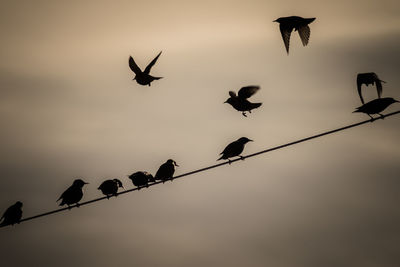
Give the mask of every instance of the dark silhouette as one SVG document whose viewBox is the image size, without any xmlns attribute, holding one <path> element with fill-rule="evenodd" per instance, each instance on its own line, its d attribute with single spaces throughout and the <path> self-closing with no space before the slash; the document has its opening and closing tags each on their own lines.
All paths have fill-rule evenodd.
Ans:
<svg viewBox="0 0 400 267">
<path fill-rule="evenodd" d="M 227 146 L 226 147 L 223 152 L 220 153 L 220 155 L 223 155 L 217 160 L 228 159 L 229 163 L 230 165 L 231 163 L 230 158 L 238 156 L 243 160 L 244 158 L 239 155 L 243 152 L 245 144 L 248 142 L 254 141 L 252 140 L 251 140 L 246 137 L 242 137 L 237 140 L 231 143 Z"/>
<path fill-rule="evenodd" d="M 372 85 L 376 84 L 377 94 L 378 92 L 378 98 L 381 98 L 382 92 L 382 83 L 387 83 L 384 81 L 379 79 L 379 77 L 373 72 L 369 72 L 371 73 L 361 73 L 357 75 L 357 85 L 358 93 L 360 97 L 362 104 L 364 104 L 364 100 L 362 96 L 361 88 L 364 83 L 367 87 L 370 83 Z"/>
<path fill-rule="evenodd" d="M 392 98 L 386 97 L 388 98 L 379 98 L 371 101 L 357 108 L 353 113 L 358 112 L 364 113 L 371 117 L 371 121 L 375 119 L 370 115 L 373 114 L 379 114 L 383 120 L 384 116 L 380 112 L 384 111 L 388 106 L 398 101 Z"/>
<path fill-rule="evenodd" d="M 22 209 L 23 203 L 19 201 L 18 201 L 13 205 L 12 205 L 5 211 L 3 215 L 0 219 L 0 221 L 2 220 L 0 227 L 9 225 L 13 225 L 20 222 L 20 221 L 22 217 Z"/>
<path fill-rule="evenodd" d="M 76 179 L 70 187 L 66 190 L 65 190 L 57 201 L 62 200 L 60 204 L 58 205 L 62 206 L 66 204 L 69 206 L 75 204 L 79 207 L 79 203 L 78 202 L 82 199 L 83 195 L 83 193 L 82 189 L 84 185 L 89 183 L 87 183 L 80 179 Z"/>
<path fill-rule="evenodd" d="M 281 17 L 274 21 L 272 22 L 278 22 L 280 25 L 280 30 L 285 46 L 287 52 L 289 55 L 289 48 L 291 32 L 293 31 L 293 29 L 298 32 L 303 45 L 304 47 L 308 44 L 310 36 L 310 29 L 308 25 L 309 24 L 315 20 L 315 18 L 304 18 L 296 16 L 292 16 L 288 17 Z"/>
<path fill-rule="evenodd" d="M 173 175 L 175 171 L 175 166 L 179 167 L 175 161 L 171 159 L 168 159 L 165 163 L 161 165 L 156 173 L 155 177 L 155 180 L 162 180 L 164 184 L 165 181 L 170 179 L 172 182 L 173 178 Z"/>
<path fill-rule="evenodd" d="M 118 179 L 111 179 L 104 181 L 98 188 L 98 190 L 101 190 L 103 194 L 107 196 L 108 199 L 111 196 L 117 196 L 117 193 L 119 188 L 123 188 L 122 182 Z"/>
<path fill-rule="evenodd" d="M 136 187 L 138 187 L 138 191 L 140 187 L 144 187 L 144 186 L 148 187 L 148 183 L 150 182 L 154 182 L 155 180 L 153 176 L 149 173 L 145 171 L 139 171 L 130 175 L 129 178 Z"/>
<path fill-rule="evenodd" d="M 223 103 L 228 103 L 234 108 L 239 111 L 241 111 L 243 116 L 247 117 L 246 113 L 244 112 L 249 111 L 247 112 L 251 113 L 251 110 L 259 107 L 263 104 L 261 103 L 252 103 L 247 100 L 249 98 L 257 92 L 260 88 L 259 86 L 245 86 L 247 87 L 243 87 L 238 91 L 238 95 L 233 91 L 229 91 L 230 98 L 229 98 Z"/>
<path fill-rule="evenodd" d="M 131 70 L 135 73 L 135 78 L 132 80 L 136 80 L 138 84 L 151 86 L 151 82 L 155 80 L 158 80 L 164 77 L 154 77 L 149 74 L 151 69 L 161 54 L 161 51 L 149 64 L 145 69 L 143 72 L 141 70 L 135 62 L 131 55 L 129 61 L 129 65 Z"/>
</svg>

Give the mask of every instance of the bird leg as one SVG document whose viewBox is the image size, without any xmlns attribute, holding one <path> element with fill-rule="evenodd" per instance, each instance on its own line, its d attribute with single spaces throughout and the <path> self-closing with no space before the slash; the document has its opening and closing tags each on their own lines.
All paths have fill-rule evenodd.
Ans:
<svg viewBox="0 0 400 267">
<path fill-rule="evenodd" d="M 246 159 L 242 156 L 239 156 L 241 160 L 245 160 Z"/>
<path fill-rule="evenodd" d="M 68 210 L 71 210 L 71 206 L 68 204 L 67 203 L 68 207 Z"/>
<path fill-rule="evenodd" d="M 368 115 L 371 119 L 370 123 L 371 122 L 373 122 L 375 120 L 369 113 Z"/>
<path fill-rule="evenodd" d="M 385 117 L 383 114 L 379 113 L 378 113 L 381 117 L 381 119 L 384 119 Z"/>
<path fill-rule="evenodd" d="M 248 117 L 247 116 L 245 112 L 242 112 L 242 114 L 244 117 Z"/>
<path fill-rule="evenodd" d="M 76 207 L 79 208 L 80 206 L 80 204 L 78 203 L 76 203 Z"/>
<path fill-rule="evenodd" d="M 231 165 L 232 162 L 229 158 L 228 160 L 228 164 Z"/>
</svg>

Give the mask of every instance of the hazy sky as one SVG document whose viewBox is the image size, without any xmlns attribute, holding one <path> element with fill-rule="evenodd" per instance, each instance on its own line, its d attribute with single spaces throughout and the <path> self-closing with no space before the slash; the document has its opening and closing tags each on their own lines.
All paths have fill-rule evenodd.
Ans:
<svg viewBox="0 0 400 267">
<path fill-rule="evenodd" d="M 400 99 L 400 4 L 399 0 L 355 1 L 260 1 L 15 1 L 0 1 L 0 124 L 0 213 L 18 200 L 24 202 L 24 218 L 57 208 L 56 198 L 78 177 L 90 183 L 85 189 L 83 201 L 102 196 L 96 188 L 104 179 L 119 177 L 127 188 L 133 187 L 126 175 L 139 170 L 155 173 L 160 165 L 172 157 L 180 165 L 177 174 L 213 164 L 227 144 L 244 135 L 256 141 L 247 145 L 245 154 L 254 152 L 365 119 L 367 115 L 350 113 L 360 104 L 355 81 L 357 73 L 374 71 L 385 81 L 383 95 Z M 209 171 L 84 207 L 0 229 L 0 266 L 272 266 L 276 267 L 343 266 L 400 266 L 400 146 L 400 115 Z M 278 26 L 273 20 L 290 15 L 318 18 L 311 24 L 310 44 L 303 48 L 297 33 L 292 34 L 290 56 L 286 54 Z M 228 92 L 250 84 L 260 85 L 261 89 L 251 100 L 264 104 L 246 118 L 223 102 L 229 97 Z M 131 80 L 134 76 L 128 66 L 128 59 L 131 54 L 141 68 L 147 65 L 160 51 L 164 51 L 151 73 L 165 78 L 144 87 Z M 374 100 L 377 91 L 369 86 L 363 92 L 366 100 Z M 400 109 L 395 103 L 386 112 Z"/>
</svg>

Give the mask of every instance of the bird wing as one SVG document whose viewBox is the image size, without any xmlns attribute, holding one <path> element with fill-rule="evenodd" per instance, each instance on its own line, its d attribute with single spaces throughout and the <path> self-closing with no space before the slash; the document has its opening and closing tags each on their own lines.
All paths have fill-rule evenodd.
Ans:
<svg viewBox="0 0 400 267">
<path fill-rule="evenodd" d="M 280 26 L 280 30 L 285 46 L 287 53 L 289 53 L 290 36 L 293 29 L 294 28 L 286 26 L 281 23 Z"/>
<path fill-rule="evenodd" d="M 136 74 L 138 74 L 142 72 L 141 70 L 135 62 L 133 58 L 131 57 L 133 56 L 130 56 L 129 61 L 129 66 L 132 71 Z"/>
<path fill-rule="evenodd" d="M 229 95 L 233 98 L 236 98 L 237 96 L 235 92 L 233 91 L 229 91 Z"/>
<path fill-rule="evenodd" d="M 307 25 L 300 27 L 298 30 L 299 35 L 302 42 L 303 46 L 306 46 L 308 44 L 310 36 L 310 29 L 308 25 Z"/>
<path fill-rule="evenodd" d="M 359 73 L 357 76 L 357 88 L 360 99 L 362 103 L 363 104 L 364 104 L 364 100 L 362 96 L 362 92 L 361 89 L 363 82 L 362 76 Z"/>
<path fill-rule="evenodd" d="M 158 59 L 162 52 L 162 51 L 148 64 L 149 65 L 145 68 L 144 73 L 149 74 L 151 69 Z"/>
<path fill-rule="evenodd" d="M 256 93 L 260 88 L 259 86 L 245 86 L 247 87 L 242 87 L 238 92 L 238 96 L 243 99 L 246 99 L 250 97 Z"/>
</svg>

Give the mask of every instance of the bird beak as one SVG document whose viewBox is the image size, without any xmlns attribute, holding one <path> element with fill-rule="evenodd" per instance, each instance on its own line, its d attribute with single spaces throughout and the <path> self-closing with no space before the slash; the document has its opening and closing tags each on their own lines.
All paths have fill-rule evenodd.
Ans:
<svg viewBox="0 0 400 267">
<path fill-rule="evenodd" d="M 84 184 L 88 184 L 90 183 L 84 182 Z"/>
<path fill-rule="evenodd" d="M 174 161 L 174 165 L 178 167 L 180 166 L 175 162 Z"/>
<path fill-rule="evenodd" d="M 248 141 L 250 142 L 254 142 L 254 141 L 249 139 Z"/>
<path fill-rule="evenodd" d="M 273 20 L 275 21 L 271 21 L 273 22 L 277 22 L 277 20 Z"/>
<path fill-rule="evenodd" d="M 229 103 L 226 101 L 224 102 L 222 103 Z"/>
</svg>

